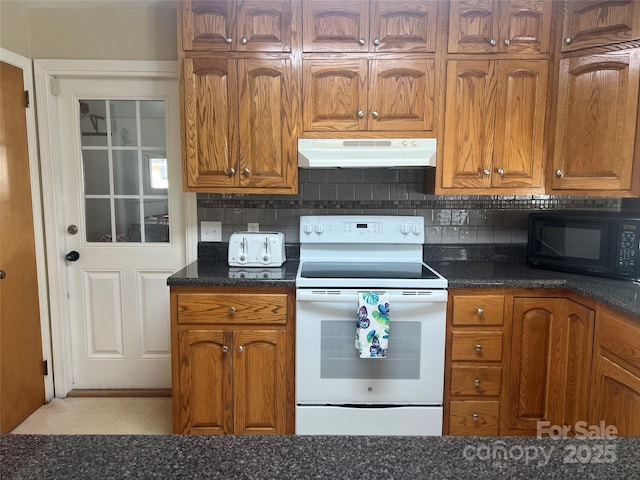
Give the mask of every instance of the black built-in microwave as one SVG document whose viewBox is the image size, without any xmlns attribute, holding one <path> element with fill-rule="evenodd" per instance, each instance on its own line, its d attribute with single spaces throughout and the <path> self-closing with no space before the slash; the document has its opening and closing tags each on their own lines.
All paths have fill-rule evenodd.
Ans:
<svg viewBox="0 0 640 480">
<path fill-rule="evenodd" d="M 528 228 L 527 263 L 535 267 L 622 279 L 640 280 L 640 215 L 614 212 L 559 211 L 533 213 L 529 215 Z"/>
</svg>

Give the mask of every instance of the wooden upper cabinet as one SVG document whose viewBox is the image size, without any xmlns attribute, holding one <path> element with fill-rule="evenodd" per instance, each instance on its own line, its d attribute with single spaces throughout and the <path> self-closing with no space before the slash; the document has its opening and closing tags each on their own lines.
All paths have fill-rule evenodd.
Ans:
<svg viewBox="0 0 640 480">
<path fill-rule="evenodd" d="M 551 173 L 553 190 L 617 190 L 621 194 L 629 194 L 630 190 L 638 188 L 638 178 L 634 179 L 634 152 L 638 145 L 637 129 L 638 97 L 640 86 L 640 48 L 564 59 L 560 61 L 553 169 Z"/>
<path fill-rule="evenodd" d="M 592 47 L 633 40 L 640 39 L 640 0 L 592 0 L 586 1 L 564 0 L 564 6 L 562 51 L 566 52 L 588 47 Z"/>
<path fill-rule="evenodd" d="M 231 169 L 237 170 L 238 146 L 238 93 L 236 61 L 228 59 L 196 58 L 185 58 L 183 62 L 182 79 L 182 127 L 183 187 L 187 191 L 206 186 L 211 187 L 232 187 L 236 185 L 236 176 L 231 174 Z"/>
<path fill-rule="evenodd" d="M 341 59 L 331 60 L 303 60 L 304 96 L 303 122 L 305 131 L 429 131 L 434 129 L 435 59 L 388 60 Z"/>
<path fill-rule="evenodd" d="M 370 3 L 370 52 L 435 52 L 436 13 L 438 2 L 418 0 L 375 0 Z"/>
<path fill-rule="evenodd" d="M 183 182 L 185 191 L 219 191 L 230 192 L 236 189 L 245 193 L 295 193 L 297 189 L 297 163 L 295 137 L 297 133 L 296 116 L 299 112 L 295 92 L 290 59 L 273 60 L 205 58 L 186 58 L 183 62 L 183 101 L 182 105 L 183 163 Z"/>
<path fill-rule="evenodd" d="M 548 66 L 547 60 L 507 60 L 498 62 L 498 80 L 496 122 L 492 164 L 491 187 L 514 188 L 522 188 L 541 187 L 543 182 L 544 154 L 544 135 Z"/>
<path fill-rule="evenodd" d="M 492 188 L 508 188 L 512 191 L 538 189 L 542 187 L 544 158 L 543 139 L 545 115 L 548 61 L 544 60 L 450 60 L 447 69 L 447 82 L 444 147 L 442 166 L 442 188 L 476 190 Z"/>
<path fill-rule="evenodd" d="M 552 0 L 452 0 L 450 4 L 449 17 L 449 53 L 548 53 L 551 28 Z"/>
<path fill-rule="evenodd" d="M 297 190 L 297 116 L 299 112 L 296 100 L 291 62 L 289 59 L 271 60 L 248 59 L 238 61 L 239 96 L 239 185 L 244 188 L 251 187 L 258 189 L 276 188 Z"/>
<path fill-rule="evenodd" d="M 369 27 L 368 4 L 367 0 L 308 0 L 303 3 L 303 51 L 308 52 L 365 52 L 369 51 L 368 39 Z"/>
<path fill-rule="evenodd" d="M 437 2 L 427 2 L 419 0 L 306 0 L 303 3 L 303 51 L 308 52 L 435 52 L 435 34 Z"/>
<path fill-rule="evenodd" d="M 187 51 L 197 50 L 218 51 L 283 52 L 291 52 L 292 22 L 292 0 L 183 0 L 177 3 L 182 17 L 182 50 Z"/>
</svg>

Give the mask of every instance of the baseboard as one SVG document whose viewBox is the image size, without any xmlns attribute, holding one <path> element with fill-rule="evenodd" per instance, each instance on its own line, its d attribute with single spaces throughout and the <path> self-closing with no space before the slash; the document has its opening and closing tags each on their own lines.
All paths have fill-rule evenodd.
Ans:
<svg viewBox="0 0 640 480">
<path fill-rule="evenodd" d="M 67 394 L 67 397 L 171 397 L 171 389 L 74 389 Z"/>
</svg>

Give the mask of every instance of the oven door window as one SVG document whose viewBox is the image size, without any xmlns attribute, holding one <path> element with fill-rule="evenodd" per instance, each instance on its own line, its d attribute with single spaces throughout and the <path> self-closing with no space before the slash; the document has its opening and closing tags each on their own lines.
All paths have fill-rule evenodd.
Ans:
<svg viewBox="0 0 640 480">
<path fill-rule="evenodd" d="M 390 346 L 387 357 L 383 359 L 361 359 L 354 345 L 354 341 L 348 341 L 354 337 L 355 329 L 354 321 L 321 321 L 320 354 L 320 378 L 325 379 L 420 379 L 421 331 L 421 322 L 397 322 L 392 324 L 392 334 L 390 331 Z"/>
</svg>

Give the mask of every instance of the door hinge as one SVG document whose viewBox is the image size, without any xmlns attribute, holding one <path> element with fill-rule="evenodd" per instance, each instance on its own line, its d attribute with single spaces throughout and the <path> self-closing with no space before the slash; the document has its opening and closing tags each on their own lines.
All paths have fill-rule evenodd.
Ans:
<svg viewBox="0 0 640 480">
<path fill-rule="evenodd" d="M 48 371 L 48 360 L 44 360 L 43 363 L 43 371 L 44 376 L 48 376 L 49 372 Z"/>
<path fill-rule="evenodd" d="M 25 107 L 28 108 L 30 107 L 30 95 L 28 90 L 25 90 Z"/>
</svg>

